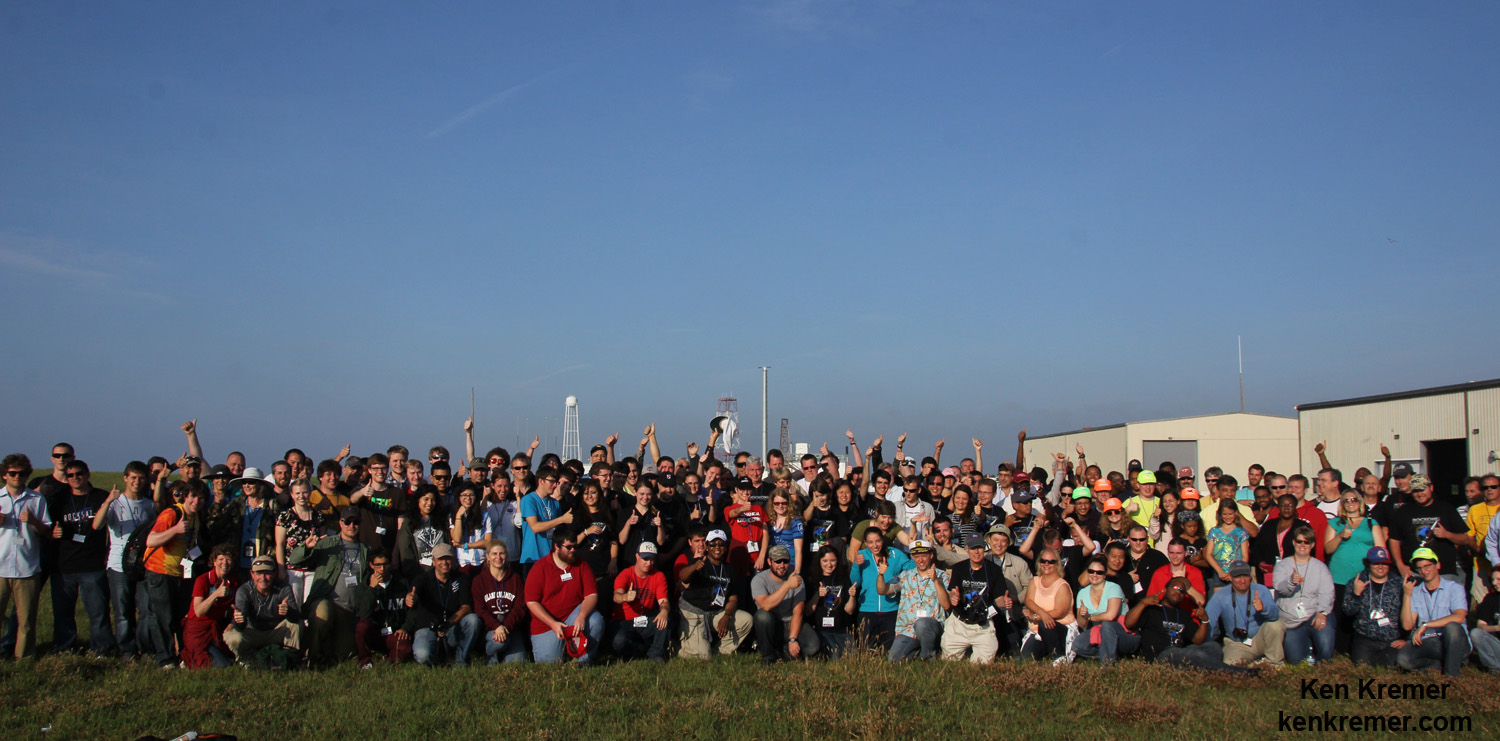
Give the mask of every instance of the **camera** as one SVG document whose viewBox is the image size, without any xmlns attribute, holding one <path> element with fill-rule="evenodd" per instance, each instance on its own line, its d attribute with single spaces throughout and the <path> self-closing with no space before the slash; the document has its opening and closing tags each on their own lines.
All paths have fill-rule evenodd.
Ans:
<svg viewBox="0 0 1500 741">
<path fill-rule="evenodd" d="M 1244 628 L 1235 628 L 1232 633 L 1233 638 L 1238 641 L 1245 641 L 1248 637 L 1248 630 Z"/>
</svg>

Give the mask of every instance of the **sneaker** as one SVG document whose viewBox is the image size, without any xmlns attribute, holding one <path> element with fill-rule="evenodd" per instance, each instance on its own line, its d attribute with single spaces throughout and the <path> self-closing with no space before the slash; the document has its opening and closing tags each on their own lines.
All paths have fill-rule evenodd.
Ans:
<svg viewBox="0 0 1500 741">
<path fill-rule="evenodd" d="M 368 670 L 373 669 L 374 665 L 372 661 L 367 661 L 359 664 L 359 669 L 364 670 Z"/>
</svg>

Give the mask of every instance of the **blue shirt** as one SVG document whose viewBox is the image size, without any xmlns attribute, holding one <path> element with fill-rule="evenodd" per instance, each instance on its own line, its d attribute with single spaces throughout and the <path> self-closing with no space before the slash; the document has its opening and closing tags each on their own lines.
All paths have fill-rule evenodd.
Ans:
<svg viewBox="0 0 1500 741">
<path fill-rule="evenodd" d="M 865 563 L 851 567 L 851 582 L 858 586 L 858 611 L 863 612 L 896 612 L 899 605 L 899 594 L 884 596 L 878 594 L 876 583 L 879 572 L 873 556 L 868 549 L 862 549 L 859 553 L 864 557 Z M 887 571 L 885 577 L 888 586 L 896 583 L 901 573 L 914 568 L 914 564 L 908 555 L 898 550 L 887 547 Z"/>
<path fill-rule="evenodd" d="M 555 499 L 542 497 L 535 492 L 530 492 L 521 501 L 521 512 L 523 523 L 521 530 L 522 545 L 520 563 L 532 563 L 539 560 L 549 554 L 552 546 L 551 531 L 540 533 L 533 532 L 529 524 L 524 522 L 527 518 L 536 517 L 539 523 L 544 523 L 560 517 L 561 503 Z"/>
<path fill-rule="evenodd" d="M 41 547 L 44 536 L 38 533 L 32 523 L 22 523 L 18 516 L 22 510 L 27 510 L 32 521 L 43 525 L 50 534 L 53 524 L 49 516 L 46 502 L 39 493 L 31 489 L 23 489 L 18 496 L 12 497 L 7 490 L 0 489 L 0 514 L 4 514 L 4 521 L 0 523 L 0 578 L 29 578 L 41 572 Z"/>
<path fill-rule="evenodd" d="M 1411 596 L 1412 610 L 1417 616 L 1419 625 L 1449 616 L 1458 610 L 1467 610 L 1468 604 L 1466 595 L 1462 587 L 1456 583 L 1442 578 L 1436 591 L 1431 591 L 1423 584 L 1414 588 Z M 1429 628 L 1424 636 L 1438 634 L 1441 628 Z"/>
<path fill-rule="evenodd" d="M 1280 611 L 1272 590 L 1260 584 L 1251 583 L 1249 593 L 1242 595 L 1235 593 L 1232 585 L 1221 586 L 1209 599 L 1206 608 L 1212 632 L 1209 638 L 1223 638 L 1233 641 L 1234 630 L 1245 629 L 1248 637 L 1253 638 L 1258 632 L 1261 625 L 1279 619 Z M 1265 610 L 1257 612 L 1253 606 L 1255 596 L 1259 596 Z"/>
<path fill-rule="evenodd" d="M 242 523 L 240 567 L 245 569 L 250 567 L 256 555 L 255 550 L 255 544 L 261 519 L 266 510 L 264 506 L 252 508 L 248 506 L 248 501 Z"/>
</svg>

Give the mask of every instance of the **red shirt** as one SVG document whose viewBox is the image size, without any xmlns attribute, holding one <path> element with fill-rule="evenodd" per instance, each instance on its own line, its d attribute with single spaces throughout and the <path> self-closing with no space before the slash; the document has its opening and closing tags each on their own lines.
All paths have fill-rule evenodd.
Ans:
<svg viewBox="0 0 1500 741">
<path fill-rule="evenodd" d="M 1147 594 L 1162 596 L 1165 592 L 1166 585 L 1173 577 L 1171 563 L 1160 567 L 1153 573 L 1148 587 Z M 1184 562 L 1185 575 L 1194 589 L 1208 597 L 1202 573 L 1198 567 Z M 1191 600 L 1191 596 L 1185 598 Z"/>
<path fill-rule="evenodd" d="M 1327 558 L 1325 553 L 1324 540 L 1328 524 L 1328 517 L 1316 505 L 1316 501 L 1305 501 L 1295 512 L 1297 517 L 1308 522 L 1313 529 L 1315 538 L 1314 545 L 1314 555 L 1320 560 L 1326 562 Z"/>
<path fill-rule="evenodd" d="M 637 593 L 636 601 L 618 604 L 624 619 L 631 620 L 641 616 L 654 618 L 659 610 L 659 605 L 668 600 L 666 578 L 662 572 L 654 570 L 644 578 L 639 577 L 633 567 L 618 574 L 614 582 L 614 590 L 627 590 L 633 586 Z"/>
<path fill-rule="evenodd" d="M 576 564 L 564 570 L 558 566 L 554 555 L 549 554 L 532 565 L 525 584 L 525 601 L 539 603 L 557 621 L 565 621 L 587 596 L 596 594 L 595 578 L 589 566 L 581 560 Z M 546 622 L 538 618 L 531 621 L 531 635 L 537 635 L 550 632 L 550 628 Z"/>
<path fill-rule="evenodd" d="M 224 624 L 228 613 L 234 602 L 236 593 L 241 583 L 238 577 L 231 571 L 224 579 L 228 584 L 226 596 L 214 602 L 206 614 L 201 616 L 192 609 L 192 600 L 205 598 L 218 587 L 220 582 L 215 571 L 211 570 L 207 573 L 201 574 L 195 579 L 188 610 L 185 620 L 194 620 Z"/>
</svg>

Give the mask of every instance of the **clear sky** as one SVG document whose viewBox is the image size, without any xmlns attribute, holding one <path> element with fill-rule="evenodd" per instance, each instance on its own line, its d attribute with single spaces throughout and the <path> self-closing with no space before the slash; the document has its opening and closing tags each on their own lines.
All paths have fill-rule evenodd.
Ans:
<svg viewBox="0 0 1500 741">
<path fill-rule="evenodd" d="M 1006 457 L 1021 426 L 1033 433 L 1237 409 L 1235 336 L 1244 336 L 1247 410 L 1291 416 L 1293 404 L 1496 377 L 1500 368 L 1495 332 L 1500 196 L 1500 6 L 1492 3 L 1032 3 L 763 0 L 754 2 L 206 3 L 8 2 L 0 15 L 0 267 L 6 280 L 3 447 L 43 463 L 50 443 L 67 439 L 98 470 L 184 449 L 179 423 L 196 417 L 212 463 L 236 447 L 262 466 L 293 445 L 325 458 L 348 442 L 362 455 L 392 444 L 457 446 L 475 387 L 481 449 L 539 433 L 556 450 L 566 394 L 580 397 L 584 447 L 616 431 L 630 450 L 653 420 L 668 452 L 705 435 L 718 395 L 739 395 L 746 446 L 759 449 L 760 365 L 771 365 L 770 444 L 784 416 L 803 443 L 910 431 L 912 449 L 981 436 Z"/>
</svg>

